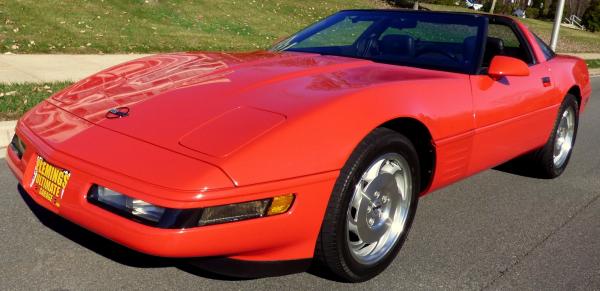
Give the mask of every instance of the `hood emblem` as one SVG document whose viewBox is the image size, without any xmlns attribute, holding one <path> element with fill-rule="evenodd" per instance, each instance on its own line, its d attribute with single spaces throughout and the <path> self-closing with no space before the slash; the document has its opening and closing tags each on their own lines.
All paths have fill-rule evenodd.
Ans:
<svg viewBox="0 0 600 291">
<path fill-rule="evenodd" d="M 110 119 L 121 118 L 129 116 L 129 111 L 131 110 L 127 107 L 117 107 L 119 108 L 114 108 L 108 111 L 105 116 L 106 116 L 107 119 Z"/>
</svg>

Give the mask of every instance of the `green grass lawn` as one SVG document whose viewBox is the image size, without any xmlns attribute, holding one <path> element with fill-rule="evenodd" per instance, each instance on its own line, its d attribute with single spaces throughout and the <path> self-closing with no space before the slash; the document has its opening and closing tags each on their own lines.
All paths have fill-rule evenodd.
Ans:
<svg viewBox="0 0 600 291">
<path fill-rule="evenodd" d="M 71 84 L 71 82 L 54 82 L 50 83 L 24 83 L 10 84 L 0 83 L 0 120 L 10 120 L 19 118 L 25 112 L 52 94 L 62 89 Z"/>
<path fill-rule="evenodd" d="M 301 1 L 265 0 L 212 0 L 208 1 L 184 0 L 0 0 L 0 52 L 27 53 L 100 53 L 155 52 L 195 50 L 253 50 L 270 46 L 278 38 L 287 36 L 316 21 L 340 9 L 386 7 L 383 1 L 369 0 L 305 0 Z"/>
<path fill-rule="evenodd" d="M 599 68 L 600 68 L 600 59 L 595 59 L 597 60 L 586 60 L 586 62 L 588 66 L 588 68 L 592 69 Z"/>
<path fill-rule="evenodd" d="M 600 52 L 600 32 L 593 33 L 564 27 L 561 27 L 559 34 L 559 41 L 557 47 L 557 51 L 562 52 Z M 531 30 L 548 43 L 550 42 L 552 28 L 553 24 L 552 22 L 535 19 L 521 19 Z"/>
<path fill-rule="evenodd" d="M 561 27 L 559 35 L 559 41 L 557 47 L 557 52 L 584 53 L 600 52 L 600 32 L 593 33 L 585 31 L 576 30 L 564 27 Z M 550 40 L 553 23 L 549 21 L 528 18 L 526 19 L 519 19 L 541 38 L 549 44 Z M 458 6 L 452 6 L 429 4 L 422 4 L 422 6 L 436 11 L 448 11 L 473 12 L 473 10 Z"/>
<path fill-rule="evenodd" d="M 308 0 L 300 1 L 268 0 L 213 0 L 209 1 L 189 0 L 16 0 L 0 1 L 0 53 L 105 53 L 156 52 L 198 50 L 221 50 L 244 51 L 269 47 L 277 39 L 288 35 L 338 10 L 352 8 L 387 7 L 385 1 L 371 0 Z M 562 28 L 558 51 L 564 52 L 600 52 L 600 33 L 592 33 Z M 525 23 L 545 40 L 549 41 L 552 22 L 524 18 Z M 474 12 L 463 7 L 428 4 L 421 5 L 432 10 L 461 11 Z"/>
</svg>

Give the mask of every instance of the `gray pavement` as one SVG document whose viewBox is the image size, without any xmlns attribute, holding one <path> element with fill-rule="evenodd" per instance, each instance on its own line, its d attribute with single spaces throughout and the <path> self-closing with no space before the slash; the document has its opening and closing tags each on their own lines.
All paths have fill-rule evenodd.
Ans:
<svg viewBox="0 0 600 291">
<path fill-rule="evenodd" d="M 415 223 L 405 246 L 389 269 L 369 282 L 355 285 L 339 283 L 308 273 L 295 274 L 281 277 L 241 281 L 225 280 L 207 273 L 191 269 L 180 261 L 156 258 L 135 253 L 80 228 L 40 209 L 18 193 L 15 180 L 4 165 L 0 165 L 0 290 L 21 289 L 147 289 L 160 290 L 167 289 L 188 290 L 207 289 L 269 290 L 273 289 L 384 290 L 600 290 L 600 156 L 598 152 L 600 143 L 600 77 L 593 80 L 595 93 L 586 113 L 582 116 L 577 144 L 569 167 L 562 177 L 554 180 L 539 180 L 496 170 L 490 170 L 427 196 L 420 201 Z"/>
</svg>

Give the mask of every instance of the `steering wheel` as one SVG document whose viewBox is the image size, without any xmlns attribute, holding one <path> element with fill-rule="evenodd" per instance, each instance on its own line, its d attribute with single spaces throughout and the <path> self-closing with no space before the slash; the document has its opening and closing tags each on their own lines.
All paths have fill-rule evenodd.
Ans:
<svg viewBox="0 0 600 291">
<path fill-rule="evenodd" d="M 444 56 L 450 59 L 455 62 L 459 63 L 458 57 L 450 52 L 434 48 L 428 47 L 430 48 L 424 48 L 418 51 L 415 55 L 415 57 L 417 57 L 426 54 L 436 54 Z"/>
</svg>

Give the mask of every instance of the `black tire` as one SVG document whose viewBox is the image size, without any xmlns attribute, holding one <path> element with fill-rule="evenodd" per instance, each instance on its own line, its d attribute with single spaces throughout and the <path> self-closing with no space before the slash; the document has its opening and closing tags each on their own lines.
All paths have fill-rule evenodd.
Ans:
<svg viewBox="0 0 600 291">
<path fill-rule="evenodd" d="M 576 98 L 571 94 L 567 94 L 564 99 L 558 111 L 558 115 L 551 134 L 545 145 L 540 149 L 526 156 L 533 162 L 531 169 L 533 175 L 540 178 L 551 179 L 560 176 L 566 168 L 569 162 L 577 136 L 579 117 L 579 106 Z M 575 114 L 574 119 L 574 131 L 571 149 L 562 165 L 556 166 L 554 162 L 554 149 L 557 137 L 557 131 L 562 116 L 570 107 Z"/>
<path fill-rule="evenodd" d="M 360 282 L 365 281 L 379 274 L 392 262 L 405 241 L 415 215 L 418 199 L 420 180 L 420 167 L 417 152 L 414 146 L 408 138 L 392 130 L 385 128 L 378 128 L 368 135 L 356 148 L 342 169 L 333 189 L 328 205 L 315 250 L 315 263 L 320 267 L 324 267 L 329 270 L 339 279 L 350 282 Z M 355 186 L 359 182 L 361 175 L 373 161 L 385 153 L 397 153 L 406 159 L 410 168 L 413 186 L 411 200 L 404 230 L 400 235 L 394 246 L 375 264 L 368 265 L 362 264 L 352 257 L 346 239 L 346 221 L 347 211 Z"/>
</svg>

